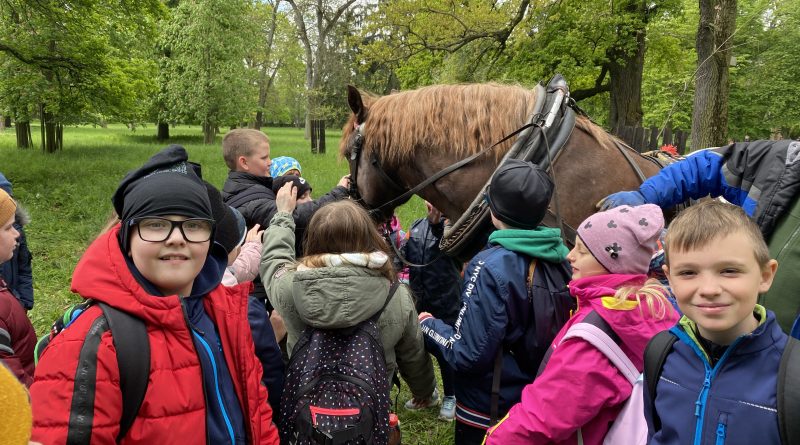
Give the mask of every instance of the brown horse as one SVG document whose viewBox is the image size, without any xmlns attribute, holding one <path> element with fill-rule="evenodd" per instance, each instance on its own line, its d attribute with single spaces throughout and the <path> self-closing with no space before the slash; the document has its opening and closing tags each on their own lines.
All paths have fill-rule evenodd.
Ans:
<svg viewBox="0 0 800 445">
<path fill-rule="evenodd" d="M 377 97 L 362 94 L 356 88 L 348 87 L 348 102 L 353 113 L 345 125 L 340 145 L 340 155 L 349 160 L 358 126 L 362 123 L 363 147 L 357 161 L 350 160 L 351 173 L 356 170 L 357 190 L 367 208 L 377 208 L 415 186 L 442 169 L 493 144 L 525 124 L 531 114 L 536 99 L 533 91 L 517 86 L 493 84 L 468 84 L 464 85 L 438 85 Z M 640 180 L 624 154 L 615 145 L 615 139 L 587 118 L 578 115 L 575 127 L 553 164 L 551 175 L 555 183 L 559 211 L 565 222 L 574 227 L 596 210 L 595 203 L 611 193 L 639 188 Z M 416 193 L 454 220 L 461 216 L 473 201 L 513 143 L 513 138 Z M 625 148 L 644 174 L 650 176 L 658 172 L 659 167 L 631 149 Z M 383 215 L 390 215 L 394 208 L 381 208 Z"/>
</svg>

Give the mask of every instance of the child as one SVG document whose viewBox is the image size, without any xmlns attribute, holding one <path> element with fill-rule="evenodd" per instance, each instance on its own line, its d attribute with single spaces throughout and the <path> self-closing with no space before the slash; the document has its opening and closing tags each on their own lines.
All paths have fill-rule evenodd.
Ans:
<svg viewBox="0 0 800 445">
<path fill-rule="evenodd" d="M 535 378 L 541 360 L 554 336 L 566 321 L 574 305 L 566 287 L 569 277 L 568 267 L 565 261 L 568 250 L 562 241 L 558 230 L 539 226 L 552 196 L 553 184 L 546 172 L 531 163 L 513 160 L 500 167 L 492 178 L 486 195 L 493 223 L 497 230 L 489 237 L 489 246 L 470 261 L 465 273 L 461 308 L 453 327 L 425 312 L 420 314 L 420 323 L 426 336 L 426 345 L 437 358 L 441 357 L 454 369 L 456 399 L 455 445 L 481 444 L 487 430 L 518 401 L 523 387 Z M 498 394 L 494 403 L 495 376 Z"/>
<path fill-rule="evenodd" d="M 0 265 L 0 273 L 5 279 L 9 289 L 20 302 L 26 310 L 31 310 L 34 304 L 33 281 L 32 269 L 31 265 L 32 261 L 32 255 L 28 247 L 26 236 L 23 226 L 27 225 L 30 221 L 30 217 L 25 209 L 17 203 L 16 215 L 14 225 L 15 229 L 20 233 L 12 259 Z M 12 185 L 1 172 L 0 174 L 0 189 L 5 190 L 13 199 Z"/>
<path fill-rule="evenodd" d="M 6 364 L 23 384 L 29 386 L 33 380 L 34 366 L 34 350 L 37 339 L 32 325 L 23 307 L 7 287 L 3 276 L 0 274 L 0 360 Z M 11 259 L 19 237 L 19 232 L 14 227 L 16 208 L 16 204 L 9 194 L 0 188 L 0 264 Z"/>
<path fill-rule="evenodd" d="M 124 438 L 117 438 L 123 406 L 131 401 L 121 399 L 120 374 L 112 336 L 104 332 L 106 324 L 99 305 L 92 305 L 51 341 L 40 358 L 31 392 L 34 416 L 33 440 L 45 443 L 83 442 L 104 443 L 150 444 L 155 443 L 246 443 L 277 444 L 279 439 L 261 377 L 262 370 L 254 351 L 254 344 L 247 321 L 247 287 L 227 288 L 220 285 L 227 257 L 221 245 L 213 242 L 214 220 L 207 189 L 188 164 L 184 148 L 173 145 L 153 156 L 144 166 L 126 175 L 113 197 L 114 207 L 122 222 L 90 245 L 75 268 L 71 289 L 82 296 L 136 316 L 145 323 L 149 340 L 150 374 L 146 392 L 137 416 Z"/>
<path fill-rule="evenodd" d="M 769 251 L 758 226 L 738 207 L 716 201 L 705 201 L 682 212 L 671 224 L 666 237 L 666 273 L 683 315 L 678 325 L 669 330 L 677 339 L 671 347 L 661 369 L 654 396 L 645 394 L 645 413 L 650 429 L 648 444 L 724 443 L 729 444 L 780 444 L 776 391 L 779 365 L 788 337 L 780 328 L 774 313 L 757 304 L 759 295 L 769 290 L 778 266 L 777 261 L 770 258 Z"/>
<path fill-rule="evenodd" d="M 312 217 L 305 241 L 306 255 L 298 261 L 295 257 L 294 223 L 291 213 L 294 209 L 296 188 L 288 182 L 278 193 L 278 210 L 264 234 L 260 272 L 273 305 L 284 317 L 288 333 L 288 350 L 292 353 L 295 342 L 308 325 L 323 329 L 347 328 L 369 319 L 381 309 L 395 275 L 387 253 L 387 247 L 376 231 L 374 223 L 365 210 L 350 200 L 325 205 Z M 424 348 L 422 336 L 416 321 L 417 314 L 412 300 L 405 286 L 400 286 L 380 316 L 378 323 L 390 382 L 398 369 L 408 384 L 413 396 L 422 399 L 431 398 L 435 388 L 432 363 Z"/>
<path fill-rule="evenodd" d="M 402 253 L 409 262 L 426 265 L 422 267 L 409 267 L 409 284 L 414 295 L 418 312 L 428 312 L 450 325 L 455 324 L 461 304 L 461 264 L 447 255 L 443 255 L 439 249 L 439 244 L 443 234 L 445 224 L 441 212 L 426 201 L 428 216 L 413 222 L 402 246 Z M 439 414 L 441 420 L 454 421 L 456 401 L 454 383 L 454 371 L 445 360 L 437 358 L 442 379 L 443 393 L 442 405 Z M 405 404 L 406 409 L 418 409 L 427 407 L 412 399 Z"/>
<path fill-rule="evenodd" d="M 619 338 L 619 347 L 638 370 L 642 370 L 645 345 L 654 335 L 674 325 L 677 317 L 666 297 L 666 290 L 654 280 L 646 284 L 648 267 L 664 222 L 661 210 L 652 204 L 636 207 L 624 206 L 592 215 L 579 225 L 575 247 L 567 256 L 573 271 L 570 292 L 578 299 L 578 310 L 554 339 L 552 352 L 541 374 L 524 389 L 521 402 L 513 407 L 507 416 L 486 437 L 486 444 L 573 444 L 600 445 L 632 390 L 631 383 L 603 353 L 583 338 L 573 337 L 561 342 L 562 337 L 577 323 L 599 316 Z"/>
<path fill-rule="evenodd" d="M 270 177 L 277 178 L 286 175 L 302 176 L 302 170 L 299 162 L 294 158 L 286 156 L 281 156 L 274 159 L 270 167 Z"/>
</svg>

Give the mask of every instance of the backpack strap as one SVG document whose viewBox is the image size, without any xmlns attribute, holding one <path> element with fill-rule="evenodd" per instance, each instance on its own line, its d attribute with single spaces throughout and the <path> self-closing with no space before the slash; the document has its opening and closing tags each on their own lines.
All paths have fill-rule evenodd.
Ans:
<svg viewBox="0 0 800 445">
<path fill-rule="evenodd" d="M 620 347 L 618 343 L 619 339 L 605 320 L 593 311 L 582 321 L 571 326 L 561 340 L 562 342 L 570 338 L 580 338 L 588 342 L 606 356 L 622 374 L 633 385 L 641 374 Z M 594 313 L 596 316 L 590 318 Z M 609 332 L 615 335 L 609 335 Z"/>
<path fill-rule="evenodd" d="M 1 328 L 0 329 L 0 352 L 8 354 L 14 354 L 14 352 L 9 332 Z"/>
<path fill-rule="evenodd" d="M 789 337 L 781 358 L 778 376 L 777 391 L 777 401 L 779 428 L 782 445 L 800 443 L 800 421 L 797 417 L 797 413 L 800 412 L 800 341 L 794 338 Z"/>
<path fill-rule="evenodd" d="M 677 337 L 668 330 L 658 333 L 652 338 L 645 349 L 644 358 L 644 376 L 650 398 L 650 409 L 654 430 L 657 431 L 661 429 L 661 422 L 655 408 L 656 390 L 657 386 L 666 358 L 672 350 L 672 345 L 677 341 Z"/>
<path fill-rule="evenodd" d="M 98 304 L 102 310 L 112 334 L 112 338 L 116 351 L 120 375 L 120 385 L 123 403 L 119 434 L 116 439 L 118 443 L 125 437 L 136 417 L 144 399 L 148 384 L 150 372 L 150 344 L 145 324 L 142 320 L 101 302 Z"/>
</svg>

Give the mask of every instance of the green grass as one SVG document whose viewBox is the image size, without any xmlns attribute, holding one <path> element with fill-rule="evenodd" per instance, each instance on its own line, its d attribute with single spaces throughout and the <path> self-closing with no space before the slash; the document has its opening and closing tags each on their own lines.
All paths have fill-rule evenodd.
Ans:
<svg viewBox="0 0 800 445">
<path fill-rule="evenodd" d="M 64 128 L 64 150 L 53 154 L 43 154 L 39 148 L 20 150 L 15 147 L 16 139 L 13 129 L 0 133 L 0 169 L 13 184 L 15 197 L 31 213 L 32 221 L 25 229 L 33 258 L 35 307 L 29 314 L 38 333 L 43 334 L 68 305 L 78 302 L 80 297 L 70 292 L 71 275 L 77 262 L 85 249 L 98 233 L 112 213 L 111 196 L 126 172 L 139 166 L 149 157 L 167 145 L 155 140 L 155 127 L 139 128 L 135 133 L 120 125 L 112 125 L 105 129 L 89 126 Z M 347 162 L 338 160 L 339 131 L 327 130 L 326 138 L 327 154 L 311 154 L 309 141 L 304 139 L 302 130 L 291 128 L 265 128 L 271 142 L 271 155 L 275 157 L 285 155 L 295 157 L 303 166 L 303 174 L 313 187 L 313 196 L 318 197 L 330 190 L 348 170 Z M 221 154 L 221 134 L 214 145 L 203 145 L 200 127 L 180 126 L 171 128 L 171 143 L 183 145 L 188 151 L 190 160 L 202 164 L 203 177 L 220 188 L 228 173 Z M 400 407 L 399 412 L 405 444 L 435 444 L 452 443 L 452 425 L 436 420 L 437 409 L 409 412 Z M 423 201 L 416 197 L 397 211 L 403 227 L 407 228 L 413 220 L 425 216 Z M 398 399 L 400 405 L 410 397 L 406 388 Z M 38 145 L 39 127 L 32 126 L 34 141 Z"/>
</svg>

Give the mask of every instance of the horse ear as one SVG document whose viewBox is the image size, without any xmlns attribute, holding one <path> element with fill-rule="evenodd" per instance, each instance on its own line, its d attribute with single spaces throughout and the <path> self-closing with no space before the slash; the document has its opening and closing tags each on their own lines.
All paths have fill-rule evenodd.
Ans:
<svg viewBox="0 0 800 445">
<path fill-rule="evenodd" d="M 350 108 L 356 117 L 358 123 L 363 123 L 366 117 L 367 108 L 365 107 L 360 91 L 355 87 L 351 85 L 347 85 L 348 93 L 348 103 Z"/>
</svg>

